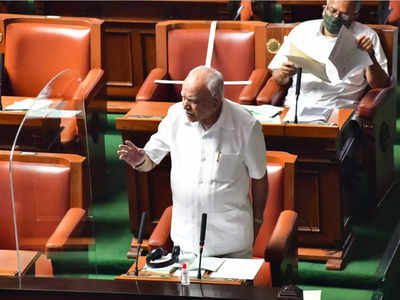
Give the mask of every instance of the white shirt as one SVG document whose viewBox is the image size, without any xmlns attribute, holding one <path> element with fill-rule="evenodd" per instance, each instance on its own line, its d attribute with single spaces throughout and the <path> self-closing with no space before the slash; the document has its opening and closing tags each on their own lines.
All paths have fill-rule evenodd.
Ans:
<svg viewBox="0 0 400 300">
<path fill-rule="evenodd" d="M 301 50 L 305 53 L 318 61 L 326 64 L 326 70 L 331 83 L 326 82 L 309 73 L 303 73 L 301 80 L 301 87 L 299 99 L 299 107 L 310 106 L 317 106 L 341 108 L 346 107 L 352 108 L 364 93 L 368 83 L 366 79 L 365 69 L 360 69 L 352 71 L 342 80 L 340 81 L 336 68 L 328 58 L 336 42 L 337 37 L 329 37 L 322 34 L 322 19 L 303 22 L 293 28 L 289 35 L 289 39 Z M 374 46 L 375 56 L 382 69 L 387 72 L 387 60 L 382 47 L 378 36 L 376 32 L 367 26 L 355 21 L 353 21 L 349 29 L 353 34 L 355 38 L 365 35 L 370 38 Z M 283 55 L 282 51 L 278 51 L 268 68 L 272 70 L 280 68 L 283 62 L 287 61 L 287 57 Z M 295 92 L 296 74 L 293 78 L 293 84 L 289 89 L 285 101 L 285 106 L 290 106 L 294 105 L 295 97 Z"/>
<path fill-rule="evenodd" d="M 149 140 L 144 149 L 151 160 L 158 164 L 170 151 L 171 157 L 171 185 L 173 204 L 171 231 L 171 237 L 175 245 L 179 245 L 183 251 L 198 253 L 199 245 L 201 217 L 202 213 L 207 213 L 207 228 L 203 255 L 210 256 L 222 255 L 252 249 L 253 241 L 253 219 L 252 206 L 249 199 L 249 177 L 259 179 L 264 176 L 266 169 L 266 154 L 264 138 L 260 124 L 251 114 L 234 102 L 224 99 L 221 113 L 217 121 L 212 127 L 205 131 L 198 122 L 190 122 L 187 118 L 181 102 L 173 105 L 169 110 L 167 115 L 160 124 L 157 132 Z"/>
</svg>

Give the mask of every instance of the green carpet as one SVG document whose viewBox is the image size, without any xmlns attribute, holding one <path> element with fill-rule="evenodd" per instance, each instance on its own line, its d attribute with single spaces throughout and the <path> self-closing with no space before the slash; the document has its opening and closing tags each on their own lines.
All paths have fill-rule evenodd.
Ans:
<svg viewBox="0 0 400 300">
<path fill-rule="evenodd" d="M 125 163 L 119 160 L 116 153 L 118 146 L 122 141 L 120 133 L 115 131 L 115 118 L 120 115 L 108 115 L 107 130 L 105 133 L 105 155 L 106 159 L 105 174 L 106 178 L 105 183 L 105 194 L 94 201 L 92 209 L 92 214 L 95 221 L 95 234 L 96 240 L 95 251 L 91 251 L 89 257 L 91 265 L 97 266 L 97 274 L 90 275 L 90 278 L 101 278 L 108 279 L 126 272 L 134 261 L 127 259 L 126 254 L 129 248 L 132 237 L 130 230 L 129 219 L 128 201 L 126 189 L 126 168 Z"/>
<path fill-rule="evenodd" d="M 379 300 L 382 295 L 381 292 L 372 290 L 353 289 L 347 288 L 328 287 L 300 285 L 298 286 L 304 290 L 321 290 L 321 299 L 326 300 Z"/>
</svg>

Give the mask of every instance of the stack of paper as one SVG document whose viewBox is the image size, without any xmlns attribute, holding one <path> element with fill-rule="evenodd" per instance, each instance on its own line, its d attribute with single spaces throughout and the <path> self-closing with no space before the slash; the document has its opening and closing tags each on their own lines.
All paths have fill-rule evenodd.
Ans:
<svg viewBox="0 0 400 300">
<path fill-rule="evenodd" d="M 328 120 L 333 110 L 332 108 L 319 107 L 315 106 L 308 106 L 304 107 L 298 109 L 297 115 L 298 123 L 327 123 Z M 295 119 L 295 108 L 294 106 L 289 109 L 289 110 L 287 114 L 284 119 L 284 122 L 291 123 L 293 123 Z"/>
<path fill-rule="evenodd" d="M 4 108 L 4 110 L 15 110 L 19 111 L 30 110 L 37 110 L 49 107 L 52 102 L 51 100 L 45 99 L 36 99 L 28 98 L 23 100 L 14 102 L 14 103 Z"/>
</svg>

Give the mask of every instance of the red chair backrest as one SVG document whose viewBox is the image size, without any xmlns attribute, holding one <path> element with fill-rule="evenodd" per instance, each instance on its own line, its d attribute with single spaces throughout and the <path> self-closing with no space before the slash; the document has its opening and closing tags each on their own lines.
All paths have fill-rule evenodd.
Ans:
<svg viewBox="0 0 400 300">
<path fill-rule="evenodd" d="M 45 243 L 70 207 L 70 170 L 67 166 L 42 163 L 32 163 L 15 161 L 13 164 L 13 175 L 17 222 L 18 226 L 18 234 L 21 248 L 24 249 L 24 242 L 28 239 L 34 239 L 41 240 L 43 244 L 31 245 L 36 250 L 41 250 Z M 8 161 L 0 161 L 0 203 L 1 207 L 0 214 L 0 227 L 2 231 L 0 234 L 0 249 L 15 249 L 15 242 L 9 176 L 9 169 Z"/>
<path fill-rule="evenodd" d="M 21 22 L 11 23 L 7 25 L 5 33 L 5 69 L 11 89 L 10 94 L 18 96 L 28 96 L 32 97 L 37 96 L 40 91 L 51 78 L 63 70 L 68 69 L 77 71 L 83 79 L 89 71 L 90 67 L 90 27 L 82 25 L 43 23 L 36 21 L 31 22 Z"/>
<path fill-rule="evenodd" d="M 239 30 L 219 29 L 216 31 L 214 48 L 211 66 L 215 68 L 221 72 L 225 81 L 237 81 L 248 80 L 255 67 L 254 32 L 249 30 Z M 209 29 L 195 28 L 191 29 L 173 29 L 168 31 L 168 71 L 171 80 L 184 80 L 190 70 L 197 66 L 205 64 L 209 33 Z M 239 95 L 244 86 L 240 85 L 238 86 L 225 86 L 225 97 L 233 101 L 238 101 Z M 181 85 L 174 85 L 173 91 L 173 95 L 168 95 L 173 99 L 180 101 Z"/>
<path fill-rule="evenodd" d="M 261 225 L 256 233 L 256 237 L 254 242 L 253 251 L 253 256 L 263 258 L 267 246 L 270 239 L 276 223 L 280 214 L 284 208 L 284 194 L 283 190 L 284 186 L 284 179 L 283 168 L 281 164 L 275 163 L 268 163 L 267 166 L 268 175 L 269 189 L 268 197 L 266 205 L 263 210 L 263 217 L 264 221 Z M 256 212 L 253 213 L 256 215 Z"/>
</svg>

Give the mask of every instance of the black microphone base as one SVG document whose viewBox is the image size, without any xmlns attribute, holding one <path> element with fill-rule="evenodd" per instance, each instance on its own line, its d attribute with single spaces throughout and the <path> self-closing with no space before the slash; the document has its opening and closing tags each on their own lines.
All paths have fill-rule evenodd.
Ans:
<svg viewBox="0 0 400 300">
<path fill-rule="evenodd" d="M 298 287 L 292 284 L 291 285 L 287 285 L 282 287 L 279 291 L 277 297 L 277 298 L 281 300 L 303 300 L 303 290 Z"/>
</svg>

